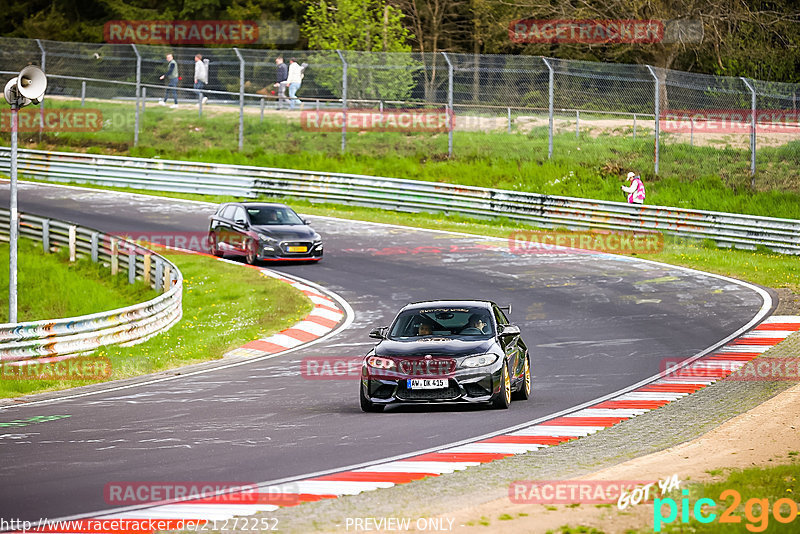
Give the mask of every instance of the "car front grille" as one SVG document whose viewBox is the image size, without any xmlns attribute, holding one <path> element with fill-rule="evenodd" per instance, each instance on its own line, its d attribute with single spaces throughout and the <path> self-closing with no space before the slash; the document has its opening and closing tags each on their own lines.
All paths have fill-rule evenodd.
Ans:
<svg viewBox="0 0 800 534">
<path fill-rule="evenodd" d="M 391 396 L 396 386 L 391 385 L 383 384 L 376 390 L 370 395 L 374 397 L 382 399 L 389 399 Z"/>
</svg>

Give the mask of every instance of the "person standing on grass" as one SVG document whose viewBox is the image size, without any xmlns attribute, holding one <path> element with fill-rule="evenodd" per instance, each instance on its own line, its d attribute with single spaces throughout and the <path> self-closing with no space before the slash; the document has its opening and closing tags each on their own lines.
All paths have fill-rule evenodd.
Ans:
<svg viewBox="0 0 800 534">
<path fill-rule="evenodd" d="M 288 70 L 288 76 L 287 81 L 289 89 L 289 99 L 290 109 L 294 109 L 297 104 L 302 104 L 296 96 L 296 94 L 301 85 L 303 76 L 301 66 L 296 62 L 295 58 L 291 58 Z"/>
<path fill-rule="evenodd" d="M 628 193 L 627 202 L 640 205 L 644 203 L 645 197 L 645 189 L 640 176 L 633 172 L 629 172 L 626 179 L 632 183 L 628 186 L 621 186 L 622 191 Z"/>
<path fill-rule="evenodd" d="M 167 79 L 167 87 L 165 91 L 165 96 L 163 101 L 159 101 L 160 105 L 165 105 L 170 93 L 172 93 L 174 101 L 173 105 L 169 107 L 174 108 L 178 108 L 177 92 L 176 88 L 177 88 L 179 78 L 177 62 L 174 59 L 173 54 L 169 53 L 165 55 L 168 63 L 168 71 L 158 79 L 162 80 Z"/>
<path fill-rule="evenodd" d="M 277 87 L 278 96 L 277 109 L 281 109 L 286 107 L 287 98 L 286 96 L 288 73 L 288 67 L 284 62 L 283 56 L 280 56 L 275 59 L 276 67 L 276 82 L 273 87 Z"/>
<path fill-rule="evenodd" d="M 194 89 L 197 90 L 198 95 L 198 99 L 203 104 L 207 103 L 208 98 L 202 94 L 202 90 L 208 82 L 208 67 L 206 63 L 207 60 L 204 61 L 201 54 L 196 54 L 195 59 L 194 84 Z"/>
</svg>

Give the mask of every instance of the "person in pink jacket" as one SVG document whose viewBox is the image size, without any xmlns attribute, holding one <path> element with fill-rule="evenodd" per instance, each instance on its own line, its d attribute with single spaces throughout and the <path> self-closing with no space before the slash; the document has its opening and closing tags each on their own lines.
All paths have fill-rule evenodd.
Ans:
<svg viewBox="0 0 800 534">
<path fill-rule="evenodd" d="M 645 199 L 645 189 L 640 176 L 633 172 L 629 172 L 626 179 L 632 183 L 628 186 L 621 186 L 621 188 L 624 192 L 628 193 L 627 200 L 628 203 L 643 204 Z"/>
</svg>

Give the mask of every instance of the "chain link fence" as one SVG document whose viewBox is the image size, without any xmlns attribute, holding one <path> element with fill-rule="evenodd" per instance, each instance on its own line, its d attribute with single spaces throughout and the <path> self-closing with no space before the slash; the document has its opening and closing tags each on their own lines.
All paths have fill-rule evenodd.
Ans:
<svg viewBox="0 0 800 534">
<path fill-rule="evenodd" d="M 173 53 L 179 68 L 178 98 L 181 108 L 195 110 L 207 128 L 230 133 L 223 141 L 224 148 L 243 150 L 271 144 L 279 148 L 359 154 L 374 153 L 375 146 L 363 141 L 365 131 L 386 136 L 385 151 L 438 158 L 469 156 L 506 149 L 509 157 L 579 161 L 603 150 L 610 154 L 620 153 L 619 160 L 607 162 L 610 167 L 631 168 L 663 176 L 685 176 L 687 163 L 696 175 L 718 175 L 729 182 L 748 181 L 760 169 L 770 169 L 787 181 L 800 178 L 798 99 L 800 85 L 689 73 L 641 65 L 613 64 L 526 56 L 458 54 L 380 53 L 350 51 L 293 51 L 58 42 L 0 37 L 0 73 L 10 77 L 29 64 L 41 66 L 48 76 L 48 98 L 36 112 L 44 119 L 45 109 L 61 106 L 115 104 L 103 110 L 103 128 L 94 138 L 149 145 L 158 144 L 152 126 L 165 115 L 152 113 L 152 107 L 167 101 L 164 82 L 159 79 L 167 71 L 166 53 Z M 275 59 L 279 56 L 306 64 L 295 110 L 279 109 Z M 205 106 L 193 88 L 194 56 L 199 53 L 209 60 L 209 80 L 202 94 L 209 98 Z M 39 140 L 47 129 L 40 124 Z"/>
</svg>

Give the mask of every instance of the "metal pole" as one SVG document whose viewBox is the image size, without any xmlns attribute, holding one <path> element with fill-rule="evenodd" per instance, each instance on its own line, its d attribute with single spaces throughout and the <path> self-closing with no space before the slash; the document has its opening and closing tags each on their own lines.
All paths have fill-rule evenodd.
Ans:
<svg viewBox="0 0 800 534">
<path fill-rule="evenodd" d="M 46 73 L 46 53 L 45 49 L 42 44 L 40 39 L 35 39 L 40 49 L 41 53 L 41 70 Z M 42 139 L 42 135 L 44 122 L 44 102 L 40 102 L 40 113 L 39 136 L 39 142 L 41 143 Z"/>
<path fill-rule="evenodd" d="M 512 128 L 511 109 L 509 106 L 507 109 L 507 118 L 508 128 L 508 132 L 510 135 Z"/>
<path fill-rule="evenodd" d="M 245 62 L 237 47 L 233 48 L 240 62 L 240 79 L 239 102 L 239 131 L 238 150 L 243 151 L 243 139 L 244 129 L 243 122 L 244 106 Z"/>
<path fill-rule="evenodd" d="M 756 117 L 757 109 L 756 111 L 757 99 L 756 92 L 753 85 L 744 77 L 739 77 L 751 92 L 751 134 L 750 138 L 751 152 L 751 188 L 755 187 L 756 155 Z"/>
<path fill-rule="evenodd" d="M 693 115 L 690 119 L 690 146 L 694 147 L 693 146 L 693 142 L 694 122 L 694 117 Z"/>
<path fill-rule="evenodd" d="M 262 123 L 263 125 L 264 115 L 265 100 L 263 96 L 260 100 L 260 123 Z"/>
<path fill-rule="evenodd" d="M 448 102 L 447 106 L 448 116 L 448 157 L 452 159 L 453 153 L 453 131 L 455 127 L 455 120 L 453 106 L 453 87 L 454 69 L 448 55 L 444 52 L 442 52 L 448 66 Z"/>
<path fill-rule="evenodd" d="M 342 90 L 342 108 L 343 116 L 341 150 L 343 155 L 346 151 L 346 135 L 347 127 L 346 129 L 347 119 L 347 79 L 348 65 L 341 51 L 336 49 L 337 54 L 338 54 L 343 65 Z"/>
<path fill-rule="evenodd" d="M 131 44 L 133 50 L 136 55 L 136 86 L 135 90 L 136 102 L 135 112 L 134 131 L 134 147 L 138 146 L 140 118 L 140 95 L 142 94 L 141 81 L 141 57 L 135 44 Z M 142 103 L 142 112 L 145 106 Z"/>
<path fill-rule="evenodd" d="M 84 107 L 85 103 L 86 86 L 86 82 L 82 80 L 81 85 L 81 107 Z"/>
<path fill-rule="evenodd" d="M 580 111 L 578 110 L 576 110 L 576 139 L 580 138 L 579 137 L 579 131 L 580 115 Z"/>
<path fill-rule="evenodd" d="M 17 323 L 17 258 L 18 223 L 17 190 L 17 153 L 18 131 L 18 108 L 16 103 L 11 103 L 11 150 L 10 173 L 10 216 L 9 241 L 9 323 Z"/>
<path fill-rule="evenodd" d="M 549 72 L 548 82 L 549 86 L 548 94 L 549 96 L 549 130 L 548 153 L 548 159 L 552 159 L 553 149 L 553 140 L 554 118 L 554 70 L 549 61 L 545 58 L 541 58 L 547 67 Z"/>
<path fill-rule="evenodd" d="M 659 173 L 660 149 L 659 145 L 660 129 L 660 87 L 658 79 L 653 69 L 650 65 L 646 65 L 655 83 L 654 95 L 655 133 L 654 162 L 654 171 L 656 175 Z"/>
<path fill-rule="evenodd" d="M 633 115 L 633 137 L 634 141 L 636 139 L 637 127 L 637 117 L 635 113 Z"/>
</svg>

